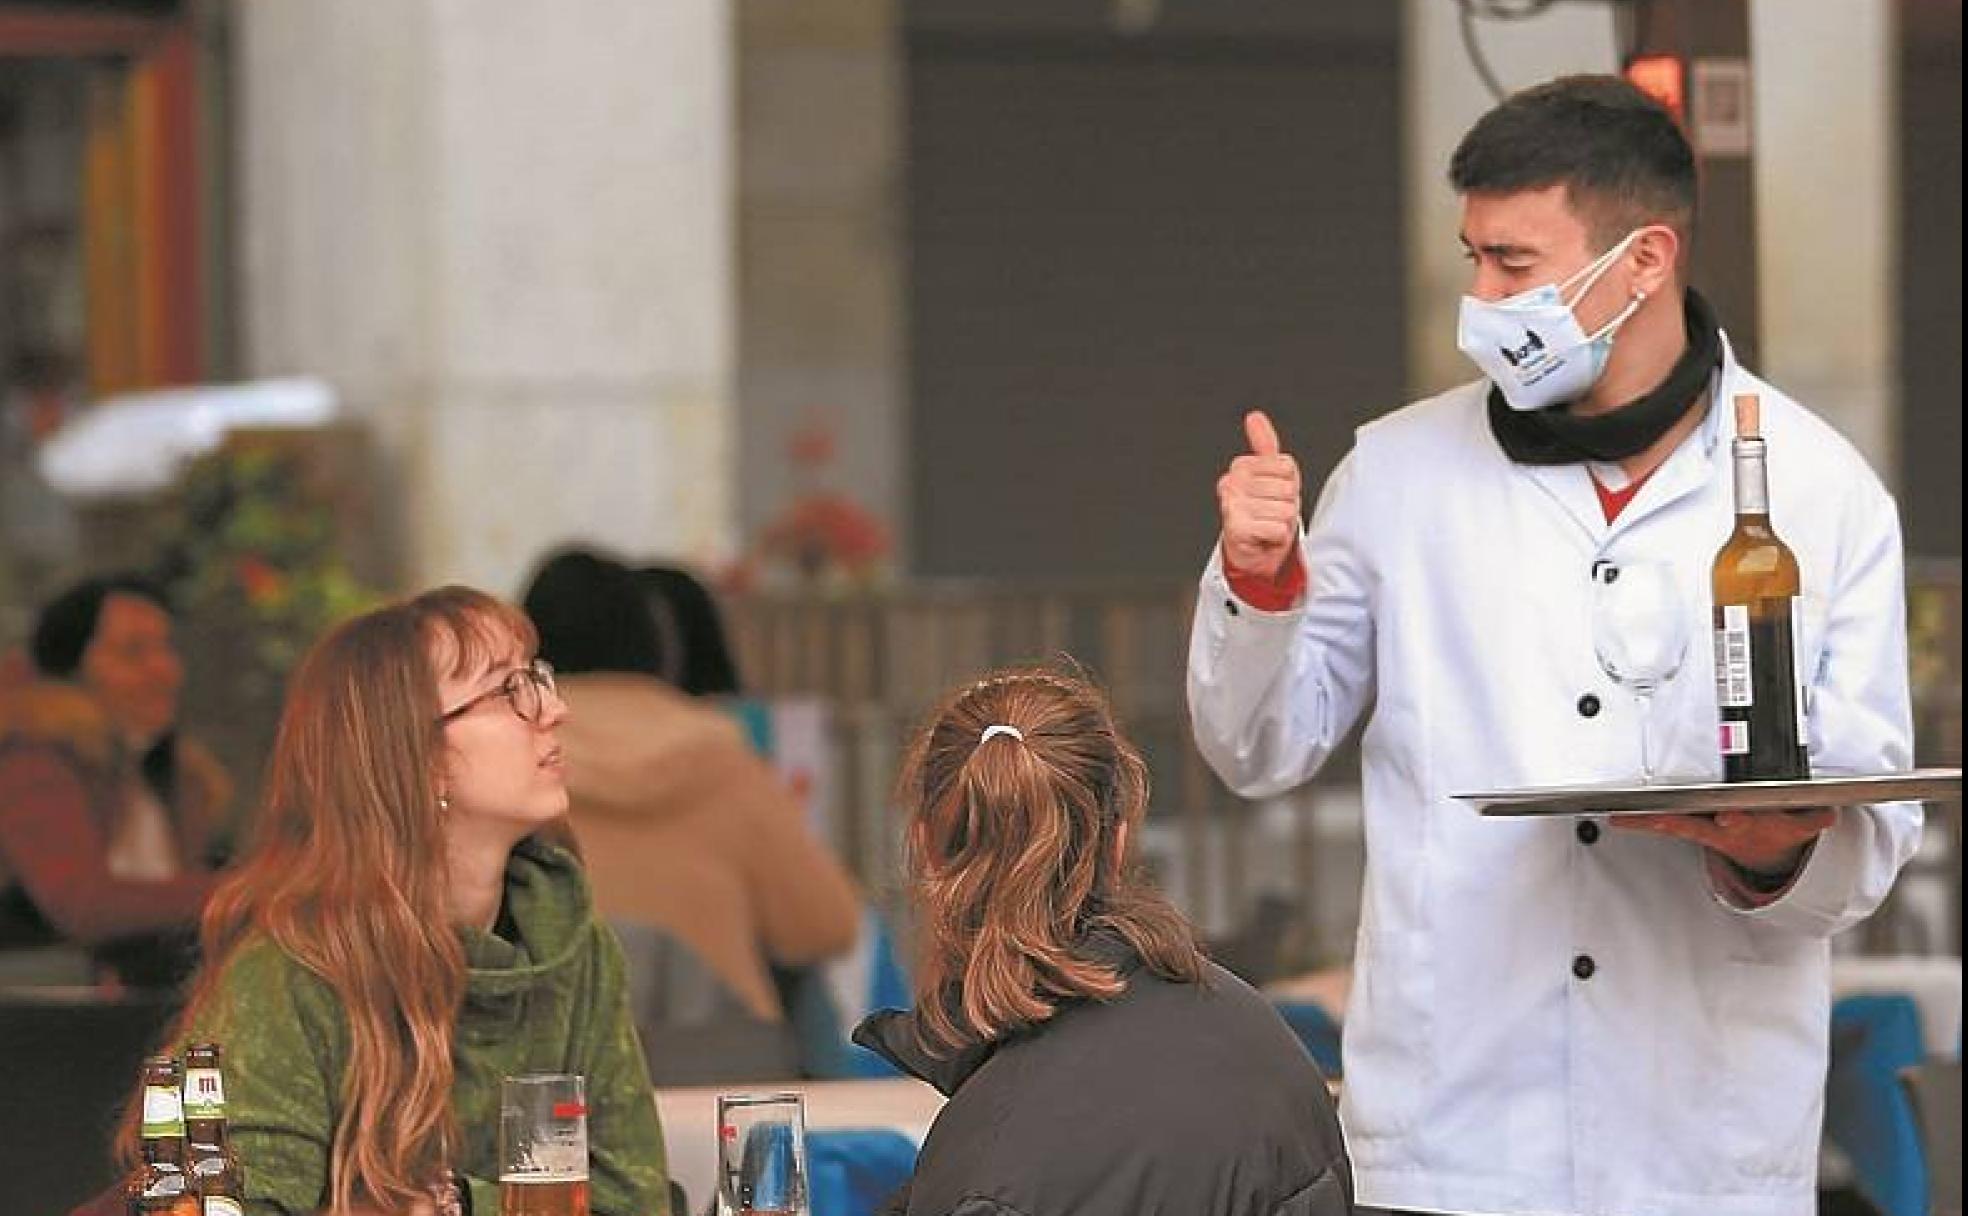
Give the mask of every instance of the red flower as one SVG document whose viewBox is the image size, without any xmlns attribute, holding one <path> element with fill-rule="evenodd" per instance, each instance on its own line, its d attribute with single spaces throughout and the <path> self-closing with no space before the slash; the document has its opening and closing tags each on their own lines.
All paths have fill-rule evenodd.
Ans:
<svg viewBox="0 0 1968 1216">
<path fill-rule="evenodd" d="M 887 555 L 890 543 L 886 528 L 873 514 L 843 495 L 820 492 L 795 501 L 762 533 L 760 549 L 770 555 L 789 558 L 813 574 L 830 565 L 855 573 L 865 573 Z"/>
<path fill-rule="evenodd" d="M 280 598 L 286 589 L 287 580 L 281 572 L 261 558 L 251 554 L 239 556 L 235 561 L 235 572 L 249 602 L 258 605 L 264 605 Z"/>
</svg>

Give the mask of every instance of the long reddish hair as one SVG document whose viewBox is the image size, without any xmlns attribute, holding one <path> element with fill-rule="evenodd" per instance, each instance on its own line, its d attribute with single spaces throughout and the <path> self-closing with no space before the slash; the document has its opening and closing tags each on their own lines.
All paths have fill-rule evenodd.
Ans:
<svg viewBox="0 0 1968 1216">
<path fill-rule="evenodd" d="M 951 694 L 916 738 L 902 769 L 898 800 L 910 818 L 910 865 L 924 936 L 917 977 L 917 1006 L 934 1046 L 950 1049 L 996 1040 L 1045 1021 L 1067 1000 L 1116 998 L 1125 989 L 1125 977 L 1088 946 L 1091 934 L 1104 929 L 1125 939 L 1149 970 L 1171 979 L 1195 982 L 1203 968 L 1191 927 L 1121 856 L 1116 840 L 1124 826 L 1138 835 L 1149 795 L 1145 765 L 1116 727 L 1106 697 L 1079 675 L 1040 667 L 1003 670 Z M 999 725 L 1016 729 L 1018 736 L 986 730 Z"/>
<path fill-rule="evenodd" d="M 204 962 L 173 1041 L 217 1003 L 228 962 L 244 943 L 264 936 L 330 986 L 347 1017 L 350 1050 L 330 1153 L 328 1187 L 332 1210 L 362 1202 L 400 1211 L 424 1197 L 458 1142 L 450 1111 L 453 1036 L 467 969 L 448 909 L 444 811 L 438 796 L 444 757 L 435 655 L 443 655 L 453 677 L 475 673 L 506 657 L 514 641 L 530 654 L 535 633 L 523 613 L 477 590 L 447 586 L 354 618 L 329 633 L 304 657 L 289 686 L 247 857 L 210 899 L 200 925 Z M 121 1141 L 126 1158 L 134 1155 L 134 1104 Z"/>
</svg>

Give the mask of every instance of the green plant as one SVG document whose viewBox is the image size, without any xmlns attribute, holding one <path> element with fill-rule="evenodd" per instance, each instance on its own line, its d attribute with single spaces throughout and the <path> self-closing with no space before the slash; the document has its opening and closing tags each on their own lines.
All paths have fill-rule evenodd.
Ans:
<svg viewBox="0 0 1968 1216">
<path fill-rule="evenodd" d="M 249 660 L 257 675 L 277 687 L 312 642 L 331 625 L 376 603 L 379 595 L 353 572 L 343 552 L 332 490 L 310 473 L 300 452 L 272 444 L 236 444 L 199 459 L 187 471 L 163 520 L 161 576 L 172 591 L 185 620 L 207 629 L 244 630 L 230 639 L 235 655 Z"/>
</svg>

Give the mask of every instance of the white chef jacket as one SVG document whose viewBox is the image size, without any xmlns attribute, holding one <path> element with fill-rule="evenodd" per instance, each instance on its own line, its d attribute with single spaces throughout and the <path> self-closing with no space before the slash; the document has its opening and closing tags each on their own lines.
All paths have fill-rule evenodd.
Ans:
<svg viewBox="0 0 1968 1216">
<path fill-rule="evenodd" d="M 1857 452 L 1828 425 L 1736 364 L 1728 343 L 1706 418 L 1609 525 L 1584 465 L 1530 466 L 1510 462 L 1487 427 L 1484 381 L 1464 386 L 1369 423 L 1323 489 L 1301 547 L 1310 585 L 1300 607 L 1270 614 L 1236 600 L 1215 555 L 1204 574 L 1191 637 L 1187 689 L 1199 750 L 1232 788 L 1259 797 L 1305 782 L 1370 705 L 1362 746 L 1366 874 L 1344 1043 L 1342 1115 L 1363 1204 L 1449 1212 L 1720 1216 L 1811 1216 L 1829 1045 L 1829 937 L 1872 911 L 1919 840 L 1921 808 L 1895 803 L 1842 812 L 1781 899 L 1749 911 L 1712 888 L 1700 846 L 1655 834 L 1584 829 L 1573 819 L 1484 819 L 1451 795 L 1464 791 L 1637 778 L 1640 742 L 1636 703 L 1596 662 L 1588 609 L 1594 562 L 1654 558 L 1674 562 L 1684 581 L 1692 638 L 1682 670 L 1654 698 L 1654 755 L 1661 776 L 1719 776 L 1709 566 L 1734 524 L 1730 399 L 1739 392 L 1760 394 L 1774 525 L 1802 566 L 1801 650 L 1814 769 L 1888 772 L 1910 766 L 1911 738 L 1901 544 L 1895 504 Z"/>
</svg>

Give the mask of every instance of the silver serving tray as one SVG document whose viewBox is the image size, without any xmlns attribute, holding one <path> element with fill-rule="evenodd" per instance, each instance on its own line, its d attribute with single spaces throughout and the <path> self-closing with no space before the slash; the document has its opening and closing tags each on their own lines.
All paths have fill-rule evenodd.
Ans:
<svg viewBox="0 0 1968 1216">
<path fill-rule="evenodd" d="M 1733 782 L 1662 779 L 1648 784 L 1613 783 L 1459 793 L 1452 796 L 1474 806 L 1485 816 L 1563 816 L 1650 813 L 1694 813 L 1727 810 L 1784 810 L 1851 806 L 1894 801 L 1958 801 L 1961 794 L 1961 768 L 1924 768 L 1892 774 L 1814 776 L 1806 779 Z"/>
</svg>

